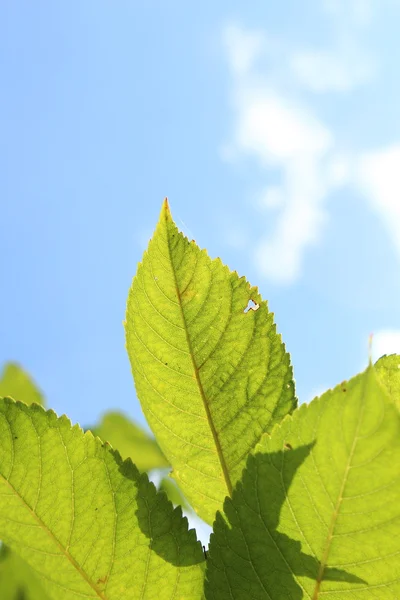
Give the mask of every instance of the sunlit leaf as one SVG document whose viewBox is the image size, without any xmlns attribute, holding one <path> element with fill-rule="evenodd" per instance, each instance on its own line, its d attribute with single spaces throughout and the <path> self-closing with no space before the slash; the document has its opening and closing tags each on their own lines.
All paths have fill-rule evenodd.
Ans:
<svg viewBox="0 0 400 600">
<path fill-rule="evenodd" d="M 388 391 L 399 409 L 400 409 L 400 356 L 395 354 L 382 356 L 375 364 L 375 368 L 380 381 Z"/>
<path fill-rule="evenodd" d="M 187 520 L 182 517 L 180 508 L 174 509 L 163 493 L 158 493 L 145 474 L 141 475 L 130 460 L 123 462 L 119 455 L 90 432 L 85 433 L 77 426 L 72 427 L 67 417 L 58 418 L 53 411 L 46 412 L 37 405 L 27 406 L 6 398 L 0 400 L 0 535 L 11 548 L 39 572 L 48 592 L 57 600 L 81 600 L 85 598 L 99 598 L 103 600 L 164 599 L 201 599 L 204 561 L 201 547 L 193 530 L 188 531 Z"/>
<path fill-rule="evenodd" d="M 167 476 L 163 477 L 160 483 L 159 489 L 165 491 L 169 499 L 173 504 L 175 506 L 181 506 L 185 510 L 192 510 L 186 499 L 179 488 L 174 480 L 171 477 Z"/>
<path fill-rule="evenodd" d="M 127 347 L 138 395 L 144 412 L 162 450 L 173 468 L 173 475 L 190 503 L 202 518 L 210 523 L 240 477 L 248 455 L 264 433 L 295 407 L 294 386 L 289 357 L 274 324 L 272 314 L 256 289 L 235 272 L 231 272 L 219 259 L 213 260 L 193 242 L 189 241 L 177 230 L 165 201 L 159 223 L 134 279 L 128 298 L 126 330 Z"/>
<path fill-rule="evenodd" d="M 119 413 L 111 412 L 104 415 L 99 425 L 91 429 L 94 434 L 99 436 L 102 440 L 110 443 L 120 454 L 125 459 L 129 457 L 140 471 L 148 471 L 157 468 L 164 468 L 169 466 L 168 462 L 161 451 L 155 439 L 150 436 L 136 424 L 129 420 L 125 415 Z"/>
<path fill-rule="evenodd" d="M 43 406 L 45 405 L 44 398 L 41 392 L 33 381 L 29 374 L 24 371 L 17 363 L 7 363 L 4 367 L 2 375 L 0 378 L 0 397 L 3 397 L 7 396 L 23 402 L 29 405 L 33 403 L 39 404 Z"/>
<path fill-rule="evenodd" d="M 32 569 L 3 544 L 2 549 L 2 561 L 0 565 L 0 599 L 3 600 L 27 600 L 39 598 L 45 599 L 44 591 Z M 4 366 L 0 381 L 0 397 L 8 396 L 28 404 L 36 403 L 44 406 L 45 402 L 42 394 L 28 373 L 26 373 L 17 363 L 8 363 Z"/>
<path fill-rule="evenodd" d="M 38 576 L 32 568 L 24 561 L 7 547 L 3 545 L 0 549 L 0 596 L 1 600 L 50 600 L 50 596 L 48 596 L 43 587 Z"/>
<path fill-rule="evenodd" d="M 274 430 L 271 437 L 265 436 L 248 462 L 241 481 L 224 507 L 225 517 L 218 514 L 211 539 L 207 564 L 206 598 L 216 600 L 253 598 L 271 600 L 283 599 L 394 600 L 400 597 L 400 415 L 393 402 L 380 383 L 372 366 L 366 372 L 328 392 L 308 406 L 304 405 Z"/>
</svg>

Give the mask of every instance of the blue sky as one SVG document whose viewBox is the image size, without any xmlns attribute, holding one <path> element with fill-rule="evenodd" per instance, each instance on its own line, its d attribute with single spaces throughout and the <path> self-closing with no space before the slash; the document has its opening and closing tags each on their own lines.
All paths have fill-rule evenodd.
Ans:
<svg viewBox="0 0 400 600">
<path fill-rule="evenodd" d="M 123 321 L 128 288 L 159 215 L 163 197 L 168 196 L 175 220 L 185 233 L 256 285 L 268 301 L 293 361 L 299 399 L 305 400 L 361 370 L 367 363 L 369 333 L 375 332 L 374 355 L 400 350 L 400 82 L 398 71 L 400 0 L 314 0 L 277 2 L 203 2 L 197 5 L 181 1 L 123 2 L 25 2 L 17 0 L 0 4 L 0 53 L 2 78 L 0 164 L 2 282 L 0 329 L 0 361 L 17 360 L 34 376 L 54 409 L 87 426 L 108 409 L 121 409 L 144 424 L 124 347 Z"/>
</svg>

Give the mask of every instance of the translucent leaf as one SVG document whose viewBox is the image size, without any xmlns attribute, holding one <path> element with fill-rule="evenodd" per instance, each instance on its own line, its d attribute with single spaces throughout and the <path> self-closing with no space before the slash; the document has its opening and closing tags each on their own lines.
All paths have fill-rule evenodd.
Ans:
<svg viewBox="0 0 400 600">
<path fill-rule="evenodd" d="M 50 600 L 50 596 L 47 595 L 37 575 L 29 565 L 7 547 L 3 545 L 0 549 L 0 596 L 1 600 Z"/>
<path fill-rule="evenodd" d="M 171 477 L 167 476 L 168 477 L 163 477 L 160 483 L 159 489 L 164 491 L 167 495 L 169 499 L 173 504 L 175 506 L 181 506 L 185 511 L 192 510 L 186 499 L 179 488 L 176 483 Z"/>
<path fill-rule="evenodd" d="M 72 427 L 66 416 L 59 418 L 51 411 L 46 412 L 37 405 L 28 406 L 4 398 L 0 402 L 0 536 L 40 574 L 49 593 L 57 600 L 71 600 L 89 598 L 108 600 L 201 598 L 204 560 L 194 530 L 189 531 L 179 508 L 174 510 L 164 495 L 157 493 L 145 474 L 141 475 L 130 460 L 123 462 L 117 453 L 89 432 L 83 433 L 78 426 Z"/>
<path fill-rule="evenodd" d="M 217 515 L 208 555 L 206 579 L 206 599 L 282 599 L 397 600 L 400 596 L 400 416 L 393 402 L 379 382 L 372 366 L 366 372 L 328 392 L 308 406 L 304 405 L 274 430 L 271 437 L 265 436 L 248 462 L 242 480 L 224 506 L 225 516 Z"/>
<path fill-rule="evenodd" d="M 44 591 L 31 569 L 7 547 L 3 543 L 2 550 L 2 561 L 0 565 L 0 596 L 1 600 L 15 600 L 20 599 L 27 600 L 39 598 L 45 599 Z M 0 397 L 9 396 L 24 402 L 29 405 L 35 403 L 44 406 L 45 402 L 41 392 L 28 374 L 17 363 L 7 363 L 4 367 L 3 372 L 0 378 Z"/>
<path fill-rule="evenodd" d="M 44 406 L 45 404 L 43 396 L 41 392 L 33 381 L 29 374 L 24 371 L 18 364 L 12 363 L 7 363 L 4 367 L 2 375 L 0 379 L 0 397 L 8 396 L 28 404 L 36 403 Z"/>
<path fill-rule="evenodd" d="M 142 429 L 122 414 L 118 413 L 107 413 L 103 417 L 99 425 L 91 430 L 94 434 L 99 436 L 103 440 L 109 442 L 120 454 L 125 459 L 129 457 L 140 471 L 148 471 L 157 468 L 164 468 L 170 465 L 162 453 L 155 439 L 151 437 Z"/>
<path fill-rule="evenodd" d="M 189 242 L 177 229 L 165 201 L 158 226 L 134 278 L 128 300 L 126 330 L 127 347 L 138 395 L 144 412 L 162 450 L 173 468 L 173 475 L 189 502 L 203 519 L 210 523 L 240 477 L 248 455 L 264 433 L 296 406 L 290 361 L 267 306 L 256 289 L 222 264 L 219 259 L 213 260 L 193 242 Z"/>
<path fill-rule="evenodd" d="M 382 356 L 375 364 L 375 368 L 380 381 L 388 391 L 399 409 L 400 409 L 400 356 L 395 354 Z"/>
</svg>

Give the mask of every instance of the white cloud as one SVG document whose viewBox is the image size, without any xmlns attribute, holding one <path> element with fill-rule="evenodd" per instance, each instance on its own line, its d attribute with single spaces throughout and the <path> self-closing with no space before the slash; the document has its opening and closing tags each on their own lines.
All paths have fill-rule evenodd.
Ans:
<svg viewBox="0 0 400 600">
<path fill-rule="evenodd" d="M 373 334 L 372 343 L 372 354 L 374 363 L 378 359 L 385 354 L 400 354 L 400 330 L 382 330 Z"/>
<path fill-rule="evenodd" d="M 369 202 L 372 209 L 376 211 L 384 222 L 400 258 L 400 144 L 396 144 L 373 152 L 366 153 L 360 158 L 357 169 L 355 182 L 362 191 Z"/>
<path fill-rule="evenodd" d="M 290 284 L 300 276 L 304 250 L 309 246 L 317 242 L 322 231 L 326 218 L 324 203 L 326 192 L 326 185 L 320 173 L 319 161 L 314 157 L 306 157 L 296 156 L 294 160 L 284 167 L 282 194 L 286 200 L 284 207 L 278 217 L 272 236 L 261 239 L 256 247 L 254 258 L 259 269 L 262 274 L 279 284 Z"/>
<path fill-rule="evenodd" d="M 332 136 L 328 129 L 307 111 L 272 92 L 267 86 L 247 87 L 245 82 L 240 81 L 236 105 L 237 117 L 233 139 L 234 155 L 244 154 L 253 156 L 261 165 L 278 169 L 281 175 L 281 186 L 275 186 L 266 199 L 271 204 L 282 204 L 273 238 L 260 239 L 253 255 L 261 273 L 279 283 L 290 283 L 300 275 L 303 250 L 318 239 L 318 232 L 324 220 L 321 205 L 327 193 L 321 160 L 332 145 Z"/>
<path fill-rule="evenodd" d="M 313 156 L 324 154 L 331 144 L 331 134 L 312 114 L 273 92 L 266 86 L 259 86 L 255 89 L 247 87 L 246 82 L 239 82 L 246 84 L 237 91 L 237 113 L 236 132 L 234 136 L 234 143 L 238 150 L 253 155 L 267 166 L 278 165 L 303 155 Z"/>
<path fill-rule="evenodd" d="M 299 84 L 313 92 L 348 92 L 371 79 L 375 68 L 374 61 L 347 43 L 341 48 L 336 48 L 332 50 L 310 50 L 300 51 L 292 55 L 290 63 L 293 74 L 297 77 Z"/>
<path fill-rule="evenodd" d="M 350 182 L 352 175 L 354 159 L 350 156 L 342 153 L 331 156 L 327 168 L 327 181 L 332 188 L 343 186 Z"/>
<path fill-rule="evenodd" d="M 346 24 L 350 26 L 363 27 L 368 26 L 371 22 L 373 18 L 374 0 L 323 0 L 323 7 L 329 16 L 339 19 Z"/>
<path fill-rule="evenodd" d="M 272 236 L 262 238 L 256 246 L 253 255 L 258 267 L 263 274 L 278 283 L 291 283 L 300 275 L 303 253 L 307 246 L 316 242 L 326 217 L 323 204 L 328 190 L 328 179 L 324 164 L 324 158 L 333 145 L 333 136 L 327 127 L 306 108 L 289 100 L 288 95 L 279 91 L 255 66 L 268 45 L 267 41 L 263 44 L 257 31 L 253 41 L 249 32 L 244 33 L 240 28 L 230 26 L 224 36 L 230 68 L 233 75 L 233 104 L 235 112 L 234 128 L 231 142 L 223 147 L 223 158 L 230 160 L 238 160 L 245 156 L 253 157 L 261 166 L 277 170 L 280 175 L 280 184 L 264 191 L 262 201 L 263 207 L 278 209 L 275 231 Z M 237 55 L 238 48 L 244 48 L 245 59 L 241 64 Z"/>
<path fill-rule="evenodd" d="M 310 103 L 310 95 L 305 96 L 303 92 L 348 92 L 365 82 L 374 74 L 375 62 L 362 48 L 360 31 L 370 25 L 377 0 L 325 0 L 323 7 L 333 18 L 333 42 L 322 48 L 300 49 L 259 31 L 251 32 L 237 25 L 229 25 L 222 34 L 232 80 L 232 104 L 234 115 L 231 138 L 220 151 L 225 160 L 236 161 L 251 158 L 264 168 L 266 177 L 273 171 L 274 185 L 259 184 L 258 207 L 261 213 L 268 211 L 268 232 L 253 247 L 253 257 L 261 273 L 278 284 L 290 284 L 301 276 L 305 252 L 319 241 L 329 216 L 327 203 L 333 191 L 341 186 L 351 186 L 361 193 L 365 200 L 383 221 L 400 257 L 400 143 L 358 156 L 354 153 L 345 152 L 333 132 L 318 116 Z"/>
<path fill-rule="evenodd" d="M 262 52 L 264 45 L 264 34 L 257 32 L 248 32 L 242 28 L 230 23 L 224 30 L 223 35 L 223 42 L 228 55 L 229 63 L 231 69 L 235 74 L 240 75 L 248 72 L 253 66 L 256 59 Z"/>
</svg>

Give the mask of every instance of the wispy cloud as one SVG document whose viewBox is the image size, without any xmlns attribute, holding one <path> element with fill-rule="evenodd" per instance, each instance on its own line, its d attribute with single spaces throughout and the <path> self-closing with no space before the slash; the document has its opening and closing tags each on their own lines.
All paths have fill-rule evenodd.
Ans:
<svg viewBox="0 0 400 600">
<path fill-rule="evenodd" d="M 356 173 L 355 183 L 359 186 L 368 200 L 372 209 L 378 214 L 383 221 L 391 237 L 394 246 L 400 259 L 400 142 L 382 149 L 363 154 L 358 163 L 358 167 Z"/>
<path fill-rule="evenodd" d="M 374 5 L 376 4 L 376 0 L 323 0 L 322 4 L 325 11 L 332 17 L 337 19 L 342 25 L 343 22 L 351 27 L 362 28 L 369 25 L 373 18 Z"/>
<path fill-rule="evenodd" d="M 289 99 L 289 95 L 280 89 L 270 78 L 263 76 L 259 61 L 273 50 L 273 45 L 257 31 L 254 36 L 237 26 L 231 25 L 224 31 L 224 42 L 233 82 L 233 96 L 232 101 L 235 113 L 234 129 L 230 143 L 223 148 L 223 158 L 235 161 L 249 155 L 265 168 L 278 170 L 280 174 L 280 184 L 263 190 L 261 203 L 264 208 L 278 209 L 275 231 L 271 237 L 260 239 L 253 254 L 261 273 L 279 283 L 290 283 L 300 275 L 303 249 L 318 240 L 326 215 L 323 202 L 332 183 L 323 160 L 334 145 L 332 133 L 306 106 Z M 241 52 L 243 60 L 238 57 Z"/>
<path fill-rule="evenodd" d="M 224 159 L 233 162 L 251 158 L 265 170 L 265 180 L 274 172 L 274 184 L 270 186 L 260 181 L 258 204 L 261 214 L 268 212 L 268 220 L 273 220 L 274 227 L 253 246 L 252 254 L 261 274 L 279 284 L 291 284 L 301 276 L 306 248 L 318 244 L 329 216 L 328 200 L 337 186 L 351 185 L 358 191 L 383 220 L 400 252 L 400 144 L 358 155 L 345 151 L 339 135 L 318 114 L 314 100 L 322 93 L 347 93 L 370 80 L 375 74 L 376 62 L 366 51 L 361 42 L 361 34 L 372 22 L 375 0 L 324 0 L 323 9 L 333 18 L 333 40 L 325 47 L 301 48 L 283 40 L 279 40 L 260 30 L 250 31 L 237 24 L 228 24 L 223 31 L 223 43 L 231 77 L 231 103 L 234 116 L 231 137 L 221 150 Z"/>
<path fill-rule="evenodd" d="M 314 50 L 310 49 L 300 50 L 292 55 L 290 62 L 291 69 L 301 86 L 313 92 L 321 93 L 332 92 L 348 92 L 371 79 L 375 70 L 375 63 L 371 56 L 368 60 L 365 51 L 361 51 L 350 39 L 343 39 L 334 50 Z"/>
</svg>

